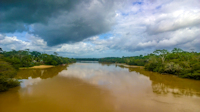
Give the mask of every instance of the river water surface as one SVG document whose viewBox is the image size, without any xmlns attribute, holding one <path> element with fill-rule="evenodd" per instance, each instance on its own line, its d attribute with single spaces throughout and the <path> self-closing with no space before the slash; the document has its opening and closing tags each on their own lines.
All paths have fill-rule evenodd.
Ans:
<svg viewBox="0 0 200 112">
<path fill-rule="evenodd" d="M 58 66 L 53 68 L 43 69 L 30 69 L 20 70 L 16 78 L 21 79 L 21 86 L 19 87 L 13 88 L 6 92 L 0 93 L 0 112 L 200 112 L 200 81 L 180 78 L 170 75 L 163 75 L 143 70 L 140 66 L 136 68 L 112 64 L 88 63 L 76 63 L 68 66 Z"/>
</svg>

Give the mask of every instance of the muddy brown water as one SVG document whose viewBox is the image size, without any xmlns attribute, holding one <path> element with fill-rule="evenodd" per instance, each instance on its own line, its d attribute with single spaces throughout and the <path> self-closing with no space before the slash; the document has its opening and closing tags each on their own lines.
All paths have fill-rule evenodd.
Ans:
<svg viewBox="0 0 200 112">
<path fill-rule="evenodd" d="M 147 71 L 140 67 L 136 68 L 132 67 L 125 67 L 121 65 L 93 63 L 75 63 L 68 66 L 60 66 L 44 69 L 30 69 L 20 70 L 16 78 L 22 79 L 20 87 L 13 88 L 6 92 L 0 93 L 0 112 L 200 112 L 200 81 L 180 78 L 172 75 L 163 75 Z"/>
</svg>

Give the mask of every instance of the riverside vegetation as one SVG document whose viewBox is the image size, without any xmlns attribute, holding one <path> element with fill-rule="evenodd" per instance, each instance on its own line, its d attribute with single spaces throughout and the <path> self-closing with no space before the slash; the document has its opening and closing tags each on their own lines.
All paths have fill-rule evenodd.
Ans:
<svg viewBox="0 0 200 112">
<path fill-rule="evenodd" d="M 200 80 L 200 53 L 194 52 L 186 52 L 179 48 L 175 48 L 170 52 L 164 49 L 162 50 L 157 50 L 152 53 L 145 56 L 141 55 L 139 56 L 129 57 L 115 58 L 117 57 L 102 58 L 98 61 L 101 62 L 120 63 L 124 63 L 129 65 L 133 65 L 144 66 L 145 69 L 150 71 L 157 72 L 164 74 L 173 74 L 183 78 L 187 78 Z"/>
<path fill-rule="evenodd" d="M 29 49 L 16 51 L 17 50 L 7 51 L 9 52 L 3 51 L 0 47 L 0 92 L 3 91 L 5 91 L 12 87 L 18 86 L 20 84 L 18 80 L 13 77 L 17 74 L 17 70 L 21 67 L 32 67 L 32 66 L 45 64 L 46 65 L 54 65 L 67 64 L 75 62 L 77 60 L 64 57 L 58 56 L 58 55 L 55 51 L 53 56 L 48 54 L 42 53 L 35 51 L 30 52 Z"/>
<path fill-rule="evenodd" d="M 133 65 L 144 66 L 145 69 L 150 71 L 162 73 L 173 74 L 183 78 L 188 78 L 200 80 L 200 53 L 194 52 L 186 52 L 179 48 L 175 48 L 170 52 L 164 49 L 162 50 L 157 50 L 150 54 L 143 56 L 144 55 L 129 57 L 124 57 L 120 58 L 116 57 L 111 57 L 98 59 L 94 58 L 90 60 L 102 62 L 117 63 L 124 63 L 129 65 Z M 20 67 L 32 67 L 32 66 L 45 64 L 46 65 L 55 65 L 66 64 L 76 62 L 76 61 L 77 60 L 59 56 L 55 51 L 53 55 L 46 54 L 35 51 L 30 52 L 29 49 L 16 51 L 14 50 L 8 52 L 4 51 L 0 48 L 0 91 L 5 91 L 9 88 L 14 87 L 19 85 L 19 81 L 13 78 L 16 75 L 17 71 Z M 76 59 L 79 60 L 84 60 L 82 59 Z"/>
</svg>

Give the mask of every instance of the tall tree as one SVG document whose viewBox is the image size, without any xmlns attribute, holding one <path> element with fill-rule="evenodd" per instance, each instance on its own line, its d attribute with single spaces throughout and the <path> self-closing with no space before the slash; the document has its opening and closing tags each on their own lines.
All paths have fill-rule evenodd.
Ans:
<svg viewBox="0 0 200 112">
<path fill-rule="evenodd" d="M 164 63 L 166 56 L 169 52 L 167 50 L 163 49 L 164 50 L 155 50 L 153 53 L 157 55 L 159 55 L 160 59 L 161 57 L 162 63 Z"/>
</svg>

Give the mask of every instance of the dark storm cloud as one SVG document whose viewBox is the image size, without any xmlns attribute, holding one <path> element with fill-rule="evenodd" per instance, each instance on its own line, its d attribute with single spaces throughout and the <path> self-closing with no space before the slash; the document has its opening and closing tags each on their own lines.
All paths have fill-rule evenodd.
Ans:
<svg viewBox="0 0 200 112">
<path fill-rule="evenodd" d="M 30 28 L 33 29 L 33 34 L 38 36 L 44 39 L 50 47 L 51 46 L 56 45 L 64 43 L 71 43 L 80 41 L 91 36 L 92 36 L 109 31 L 114 23 L 114 19 L 115 14 L 114 10 L 115 2 L 112 0 L 108 1 L 98 0 L 31 0 L 33 1 L 25 0 L 1 0 L 0 3 L 0 33 L 10 33 L 18 31 L 19 32 L 25 31 L 29 31 L 30 25 L 34 27 Z"/>
<path fill-rule="evenodd" d="M 18 22 L 31 23 L 40 22 L 44 23 L 47 22 L 48 18 L 52 16 L 62 10 L 69 10 L 69 11 L 80 1 L 78 0 L 1 0 L 0 3 L 1 21 L 4 22 L 14 23 Z M 88 0 L 83 0 L 86 1 L 90 1 Z"/>
<path fill-rule="evenodd" d="M 18 23 L 11 23 L 7 22 L 5 23 L 0 23 L 0 33 L 6 33 L 19 32 L 28 31 L 28 29 L 29 28 L 25 27 L 25 24 L 20 22 Z"/>
</svg>

